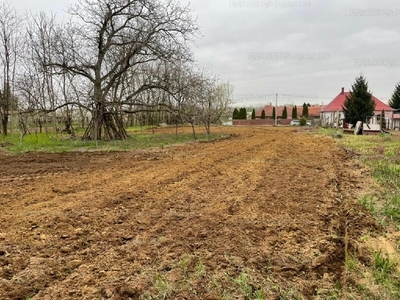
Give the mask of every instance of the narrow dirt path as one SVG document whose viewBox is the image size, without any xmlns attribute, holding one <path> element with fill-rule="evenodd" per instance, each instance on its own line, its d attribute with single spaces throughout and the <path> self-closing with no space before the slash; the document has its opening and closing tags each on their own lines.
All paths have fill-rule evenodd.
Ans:
<svg viewBox="0 0 400 300">
<path fill-rule="evenodd" d="M 346 169 L 353 163 L 330 139 L 299 132 L 288 128 L 228 128 L 220 130 L 236 132 L 230 139 L 216 142 L 187 144 L 180 147 L 116 153 L 27 154 L 18 156 L 0 155 L 0 299 L 139 299 L 161 299 L 164 294 L 167 299 L 221 299 L 224 295 L 234 299 L 247 294 L 238 278 L 246 278 L 251 294 L 263 290 L 267 300 L 290 294 L 312 299 L 320 289 L 332 289 L 335 283 L 343 281 L 345 223 L 352 225 L 351 234 L 355 235 L 371 226 L 373 221 L 362 213 L 356 203 L 350 216 L 346 208 L 349 203 L 353 204 L 358 182 L 364 180 Z"/>
</svg>

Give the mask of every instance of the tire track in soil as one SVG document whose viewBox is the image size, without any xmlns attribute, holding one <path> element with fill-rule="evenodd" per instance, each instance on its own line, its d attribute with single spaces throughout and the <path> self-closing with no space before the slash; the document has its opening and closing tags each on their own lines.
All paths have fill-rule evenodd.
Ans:
<svg viewBox="0 0 400 300">
<path fill-rule="evenodd" d="M 330 287 L 341 278 L 344 256 L 341 238 L 342 233 L 338 183 L 343 172 L 339 170 L 339 162 L 345 158 L 328 139 L 299 134 L 292 130 L 258 129 L 236 129 L 241 134 L 232 139 L 211 143 L 198 143 L 161 150 L 121 153 L 70 155 L 62 156 L 66 172 L 51 178 L 33 178 L 15 191 L 12 183 L 5 181 L 0 182 L 8 200 L 2 200 L 6 212 L 1 215 L 0 249 L 8 254 L 0 260 L 3 296 L 24 297 L 30 293 L 36 293 L 35 299 L 83 299 L 117 298 L 130 293 L 132 297 L 152 288 L 152 281 L 156 274 L 164 274 L 173 282 L 183 279 L 179 260 L 186 254 L 194 254 L 202 258 L 210 279 L 220 277 L 222 272 L 236 278 L 241 272 L 251 270 L 257 282 L 264 283 L 267 277 L 284 287 L 296 287 L 306 298 L 312 298 L 316 287 Z M 207 282 L 198 281 L 195 285 L 198 299 L 217 297 L 208 291 Z M 36 154 L 29 164 L 37 160 L 48 163 L 59 161 L 57 154 L 48 160 Z M 274 297 L 278 293 L 271 284 L 269 296 Z M 16 160 L 17 165 L 29 163 L 21 158 Z"/>
</svg>

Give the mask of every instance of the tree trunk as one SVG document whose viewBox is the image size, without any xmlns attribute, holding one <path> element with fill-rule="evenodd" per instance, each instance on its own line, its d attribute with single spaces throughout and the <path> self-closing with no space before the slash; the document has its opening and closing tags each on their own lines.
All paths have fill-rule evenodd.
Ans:
<svg viewBox="0 0 400 300">
<path fill-rule="evenodd" d="M 8 130 L 8 115 L 9 114 L 5 113 L 4 114 L 2 117 L 2 132 L 3 136 L 7 136 Z"/>
<path fill-rule="evenodd" d="M 192 130 L 194 138 L 195 141 L 197 139 L 195 131 L 194 123 L 192 123 L 191 126 L 192 126 Z"/>
<path fill-rule="evenodd" d="M 206 131 L 209 136 L 210 134 L 210 130 L 211 124 L 209 120 L 207 120 L 205 124 Z"/>
<path fill-rule="evenodd" d="M 102 139 L 109 140 L 120 140 L 127 139 L 128 135 L 125 128 L 123 122 L 122 114 L 115 111 L 107 111 L 104 103 L 97 103 L 96 108 L 92 116 L 92 120 L 88 126 L 85 133 L 83 138 L 97 141 Z"/>
<path fill-rule="evenodd" d="M 39 132 L 42 133 L 42 121 L 40 116 L 38 119 L 39 128 Z"/>
</svg>

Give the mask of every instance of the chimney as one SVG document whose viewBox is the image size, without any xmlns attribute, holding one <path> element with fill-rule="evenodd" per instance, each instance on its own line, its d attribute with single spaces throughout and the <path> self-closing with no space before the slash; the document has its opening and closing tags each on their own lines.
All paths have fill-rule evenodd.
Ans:
<svg viewBox="0 0 400 300">
<path fill-rule="evenodd" d="M 270 106 L 272 107 L 272 102 L 270 102 Z"/>
<path fill-rule="evenodd" d="M 344 94 L 344 87 L 342 87 L 341 95 L 342 94 Z"/>
</svg>

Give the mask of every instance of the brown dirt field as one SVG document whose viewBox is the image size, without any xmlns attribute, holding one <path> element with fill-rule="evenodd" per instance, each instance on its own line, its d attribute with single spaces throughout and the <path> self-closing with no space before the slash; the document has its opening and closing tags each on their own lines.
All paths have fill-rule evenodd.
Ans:
<svg viewBox="0 0 400 300">
<path fill-rule="evenodd" d="M 228 139 L 214 142 L 200 142 L 158 149 L 123 152 L 88 152 L 57 154 L 31 153 L 15 156 L 0 154 L 0 299 L 250 299 L 263 291 L 264 299 L 314 298 L 324 290 L 333 289 L 335 282 L 346 283 L 344 268 L 344 250 L 363 233 L 373 230 L 374 220 L 357 205 L 357 192 L 368 179 L 352 160 L 351 155 L 340 150 L 330 138 L 308 134 L 291 128 L 221 128 L 217 130 L 235 134 Z"/>
</svg>

